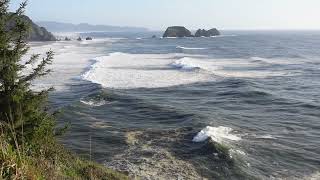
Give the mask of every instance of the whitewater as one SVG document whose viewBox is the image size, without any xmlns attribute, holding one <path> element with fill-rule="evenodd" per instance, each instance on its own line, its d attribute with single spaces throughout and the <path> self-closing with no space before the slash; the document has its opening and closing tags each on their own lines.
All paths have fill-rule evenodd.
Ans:
<svg viewBox="0 0 320 180">
<path fill-rule="evenodd" d="M 129 176 L 150 179 L 202 179 L 303 179 L 318 178 L 320 169 L 320 136 L 319 132 L 320 106 L 320 73 L 320 32 L 238 32 L 234 31 L 217 38 L 151 38 L 153 34 L 160 36 L 157 32 L 136 34 L 110 34 L 101 32 L 87 33 L 69 33 L 74 37 L 94 37 L 94 41 L 63 41 L 48 43 L 30 43 L 31 51 L 28 56 L 34 53 L 43 53 L 52 49 L 55 53 L 54 63 L 49 67 L 54 71 L 51 75 L 33 82 L 33 87 L 36 91 L 53 86 L 56 90 L 50 96 L 50 106 L 62 112 L 58 117 L 59 127 L 66 123 L 70 124 L 69 132 L 60 139 L 69 149 L 86 157 L 90 152 L 92 158 L 110 168 L 129 173 Z M 32 69 L 36 63 L 27 68 Z"/>
</svg>

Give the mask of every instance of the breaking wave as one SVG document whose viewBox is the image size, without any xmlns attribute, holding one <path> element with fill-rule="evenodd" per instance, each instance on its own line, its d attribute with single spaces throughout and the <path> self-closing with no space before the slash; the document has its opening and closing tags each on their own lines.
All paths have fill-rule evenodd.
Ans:
<svg viewBox="0 0 320 180">
<path fill-rule="evenodd" d="M 223 143 L 227 141 L 237 141 L 241 140 L 241 137 L 232 133 L 233 131 L 233 129 L 229 127 L 220 126 L 218 127 L 214 127 L 208 126 L 202 130 L 193 138 L 193 142 L 201 142 L 205 141 L 210 138 L 214 141 L 218 143 Z"/>
<path fill-rule="evenodd" d="M 178 49 L 191 50 L 204 50 L 209 48 L 194 48 L 188 47 L 179 46 L 175 47 Z"/>
<path fill-rule="evenodd" d="M 205 57 L 183 54 L 130 54 L 117 52 L 109 54 L 111 55 L 98 57 L 93 60 L 97 63 L 92 65 L 88 71 L 82 75 L 83 79 L 96 83 L 108 88 L 122 89 L 143 88 L 153 88 L 168 87 L 196 83 L 214 81 L 219 77 L 226 78 L 262 78 L 276 76 L 285 76 L 290 75 L 285 72 L 272 69 L 267 69 L 263 70 L 259 69 L 263 65 L 259 62 L 253 62 L 253 59 L 209 59 Z"/>
</svg>

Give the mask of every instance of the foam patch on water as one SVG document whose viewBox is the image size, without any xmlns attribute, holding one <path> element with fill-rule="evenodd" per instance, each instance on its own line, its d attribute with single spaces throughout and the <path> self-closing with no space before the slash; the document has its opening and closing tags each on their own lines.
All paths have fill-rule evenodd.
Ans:
<svg viewBox="0 0 320 180">
<path fill-rule="evenodd" d="M 108 56 L 104 56 L 95 58 L 96 63 L 92 65 L 89 71 L 81 76 L 86 80 L 99 84 L 105 87 L 122 89 L 139 88 L 150 88 L 167 87 L 185 84 L 188 84 L 213 80 L 211 75 L 194 72 L 184 72 L 167 66 L 176 60 L 180 56 L 184 57 L 183 55 L 175 54 L 135 54 L 117 53 L 113 53 Z"/>
<path fill-rule="evenodd" d="M 201 142 L 205 141 L 210 138 L 214 141 L 218 143 L 223 143 L 226 141 L 238 141 L 242 138 L 234 134 L 232 134 L 233 129 L 229 127 L 220 126 L 218 127 L 214 127 L 208 126 L 202 130 L 193 138 L 193 142 Z"/>
<path fill-rule="evenodd" d="M 303 177 L 303 180 L 319 180 L 320 178 L 320 172 L 316 172 L 312 174 L 308 176 L 307 175 L 304 179 Z"/>
<path fill-rule="evenodd" d="M 166 87 L 189 84 L 203 82 L 215 81 L 218 77 L 257 78 L 263 78 L 271 76 L 282 76 L 286 75 L 284 72 L 271 70 L 249 70 L 253 68 L 260 67 L 262 63 L 255 63 L 250 59 L 210 59 L 205 57 L 182 54 L 133 54 L 121 53 L 113 53 L 107 56 L 103 56 L 95 58 L 96 63 L 91 66 L 90 70 L 82 75 L 83 79 L 99 84 L 105 87 L 119 89 L 144 88 L 155 88 Z M 200 71 L 193 71 L 195 70 L 202 70 Z"/>
<path fill-rule="evenodd" d="M 175 47 L 178 49 L 191 50 L 204 50 L 209 48 L 194 48 L 188 47 L 179 46 Z"/>
<path fill-rule="evenodd" d="M 86 40 L 84 36 L 82 41 L 80 41 L 80 44 L 85 45 L 95 44 L 104 43 L 113 43 L 118 41 L 122 39 L 123 38 L 94 38 L 91 40 Z"/>
<path fill-rule="evenodd" d="M 260 139 L 275 139 L 277 138 L 273 136 L 268 134 L 269 135 L 264 135 L 258 136 L 255 138 Z"/>
<path fill-rule="evenodd" d="M 104 100 L 97 101 L 95 100 L 80 100 L 81 103 L 91 106 L 97 107 L 102 106 L 108 103 Z"/>
<path fill-rule="evenodd" d="M 198 62 L 199 63 L 186 62 L 190 59 L 188 58 L 183 58 L 179 60 L 177 60 L 170 65 L 173 66 L 175 68 L 183 70 L 198 70 L 202 69 L 205 70 L 206 68 L 200 65 L 202 64 Z"/>
<path fill-rule="evenodd" d="M 309 62 L 309 60 L 305 59 L 288 58 L 287 59 L 283 58 L 284 59 L 278 58 L 270 58 L 254 57 L 249 58 L 251 59 L 258 62 L 269 64 L 286 65 L 301 64 Z"/>
<path fill-rule="evenodd" d="M 31 48 L 27 55 L 23 57 L 23 61 L 27 61 L 32 54 L 42 54 L 38 61 L 33 64 L 29 64 L 22 74 L 29 74 L 39 63 L 41 59 L 46 52 L 50 50 L 54 51 L 54 59 L 52 64 L 47 67 L 54 71 L 45 77 L 42 77 L 33 82 L 33 89 L 37 91 L 51 87 L 54 87 L 56 91 L 65 91 L 69 90 L 70 84 L 75 84 L 79 82 L 79 78 L 83 72 L 83 70 L 91 64 L 90 60 L 98 55 L 103 55 L 99 53 L 102 52 L 105 47 L 96 47 L 88 45 L 84 48 L 80 41 L 61 41 L 57 42 L 33 42 L 29 44 Z M 113 42 L 117 39 L 102 39 L 93 41 L 90 43 L 107 42 Z"/>
</svg>

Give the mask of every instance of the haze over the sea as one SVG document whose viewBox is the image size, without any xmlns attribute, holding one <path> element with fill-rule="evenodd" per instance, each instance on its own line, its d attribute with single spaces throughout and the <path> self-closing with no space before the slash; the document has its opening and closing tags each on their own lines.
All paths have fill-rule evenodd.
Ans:
<svg viewBox="0 0 320 180">
<path fill-rule="evenodd" d="M 88 1 L 68 0 L 57 0 L 53 1 L 45 0 L 30 0 L 27 12 L 29 16 L 36 21 L 53 21 L 75 23 L 105 24 L 120 26 L 131 26 L 146 27 L 155 30 L 162 30 L 166 27 L 172 25 L 183 25 L 192 29 L 217 27 L 221 29 L 320 29 L 320 23 L 318 23 L 320 18 L 320 0 L 314 0 L 250 0 L 203 0 L 199 1 L 193 0 L 134 0 L 119 0 L 115 1 L 107 0 L 92 0 Z M 11 9 L 15 9 L 22 0 L 13 0 Z"/>
</svg>

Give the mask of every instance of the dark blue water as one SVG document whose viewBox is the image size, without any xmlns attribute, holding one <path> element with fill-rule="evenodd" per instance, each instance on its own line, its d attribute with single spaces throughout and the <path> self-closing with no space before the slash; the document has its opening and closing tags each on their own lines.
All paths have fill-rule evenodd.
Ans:
<svg viewBox="0 0 320 180">
<path fill-rule="evenodd" d="M 156 88 L 144 87 L 121 89 L 104 86 L 80 79 L 78 83 L 70 84 L 70 91 L 53 93 L 51 99 L 53 106 L 62 110 L 59 120 L 60 123 L 67 122 L 71 124 L 70 130 L 62 139 L 66 146 L 86 157 L 90 156 L 90 140 L 92 145 L 92 158 L 112 168 L 126 172 L 131 175 L 148 179 L 199 179 L 203 178 L 214 179 L 307 179 L 319 175 L 320 165 L 320 32 L 234 32 L 223 32 L 224 36 L 212 38 L 193 38 L 171 39 L 149 38 L 155 33 L 126 35 L 122 34 L 94 33 L 88 35 L 96 37 L 127 37 L 107 46 L 102 53 L 106 56 L 111 53 L 118 52 L 129 54 L 157 54 L 161 55 L 175 53 L 182 54 L 187 57 L 193 55 L 203 55 L 209 61 L 220 62 L 218 71 L 210 70 L 209 74 L 215 77 L 214 80 L 202 81 L 186 84 Z M 218 145 L 210 139 L 200 142 L 192 142 L 194 137 L 207 126 L 232 128 L 231 134 L 242 139 L 235 141 L 223 141 Z M 92 106 L 79 102 L 84 99 L 88 101 L 105 102 L 98 106 Z M 191 69 L 192 73 L 202 73 L 202 66 L 197 69 Z M 229 62 L 245 63 L 245 65 L 228 65 Z M 104 43 L 86 45 L 103 47 Z M 228 151 L 218 149 L 221 143 Z M 183 71 L 181 68 L 173 71 Z"/>
</svg>

